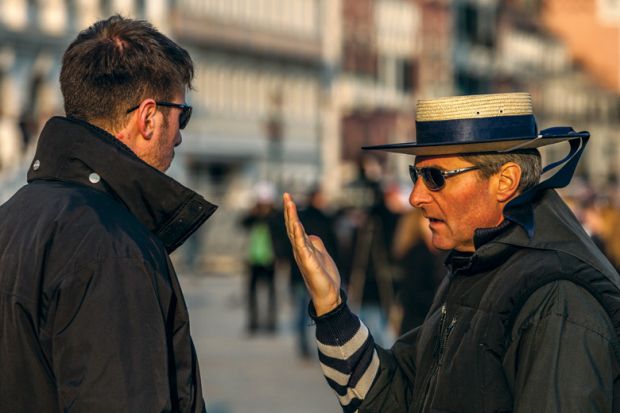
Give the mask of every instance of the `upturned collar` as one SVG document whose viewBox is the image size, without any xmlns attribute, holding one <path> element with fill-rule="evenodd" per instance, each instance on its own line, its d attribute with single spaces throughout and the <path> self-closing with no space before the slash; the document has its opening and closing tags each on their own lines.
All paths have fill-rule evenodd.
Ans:
<svg viewBox="0 0 620 413">
<path fill-rule="evenodd" d="M 569 208 L 562 200 L 554 189 L 544 189 L 529 203 L 520 203 L 512 212 L 517 212 L 531 217 L 532 232 L 534 236 L 530 237 L 527 227 L 517 223 L 508 216 L 499 227 L 484 229 L 477 229 L 475 237 L 476 249 L 474 253 L 467 254 L 452 252 L 446 260 L 446 265 L 453 275 L 467 275 L 476 274 L 499 265 L 505 261 L 513 252 L 519 249 L 530 249 L 560 251 L 573 256 L 599 269 L 597 262 L 602 261 L 607 262 L 593 243 Z"/>
<path fill-rule="evenodd" d="M 106 193 L 125 205 L 132 214 L 164 243 L 166 250 L 170 253 L 176 249 L 212 215 L 217 208 L 198 194 L 141 160 L 125 145 L 106 131 L 86 122 L 73 118 L 53 117 L 46 124 L 39 139 L 35 156 L 28 172 L 28 182 L 39 180 L 57 180 L 74 182 L 88 186 Z"/>
</svg>

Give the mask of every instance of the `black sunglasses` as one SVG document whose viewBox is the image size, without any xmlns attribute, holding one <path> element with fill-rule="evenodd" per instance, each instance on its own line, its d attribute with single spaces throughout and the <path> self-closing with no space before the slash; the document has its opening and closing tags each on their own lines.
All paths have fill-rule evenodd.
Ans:
<svg viewBox="0 0 620 413">
<path fill-rule="evenodd" d="M 443 170 L 433 167 L 429 167 L 417 168 L 413 165 L 409 165 L 409 171 L 411 179 L 415 185 L 419 176 L 421 176 L 428 189 L 432 191 L 437 191 L 441 189 L 445 186 L 445 182 L 447 178 L 466 172 L 480 169 L 479 165 L 451 170 Z"/>
<path fill-rule="evenodd" d="M 155 103 L 160 106 L 168 107 L 172 107 L 177 108 L 182 110 L 179 117 L 179 128 L 184 129 L 187 125 L 191 117 L 192 113 L 192 106 L 185 104 L 180 104 L 168 102 L 160 101 L 156 101 Z M 128 109 L 126 113 L 129 113 L 137 109 L 141 105 L 137 105 L 129 109 Z"/>
</svg>

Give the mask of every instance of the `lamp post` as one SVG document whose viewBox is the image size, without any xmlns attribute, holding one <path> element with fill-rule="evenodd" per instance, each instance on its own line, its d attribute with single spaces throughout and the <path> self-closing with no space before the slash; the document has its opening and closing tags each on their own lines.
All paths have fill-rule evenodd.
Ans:
<svg viewBox="0 0 620 413">
<path fill-rule="evenodd" d="M 270 113 L 267 119 L 265 127 L 268 144 L 268 174 L 272 179 L 277 188 L 280 189 L 281 184 L 282 172 L 283 146 L 284 129 L 283 118 L 283 97 L 282 90 L 279 88 L 271 94 L 270 101 Z"/>
</svg>

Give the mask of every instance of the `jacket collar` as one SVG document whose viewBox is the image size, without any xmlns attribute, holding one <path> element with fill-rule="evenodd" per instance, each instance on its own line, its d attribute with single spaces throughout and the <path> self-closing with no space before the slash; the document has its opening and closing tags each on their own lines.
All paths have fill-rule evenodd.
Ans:
<svg viewBox="0 0 620 413">
<path fill-rule="evenodd" d="M 133 215 L 162 241 L 169 253 L 175 250 L 213 214 L 217 207 L 204 199 L 204 198 L 138 158 L 129 148 L 109 133 L 89 123 L 72 118 L 54 117 L 47 122 L 41 134 L 33 162 L 28 173 L 28 183 L 37 180 L 52 180 L 69 181 L 87 185 L 108 194 L 124 204 Z"/>
<path fill-rule="evenodd" d="M 521 248 L 560 251 L 576 257 L 603 272 L 613 272 L 612 267 L 593 243 L 569 208 L 562 200 L 555 190 L 547 189 L 539 192 L 538 196 L 529 203 L 520 205 L 512 210 L 511 213 L 527 215 L 531 221 L 532 237 L 527 227 L 513 221 L 509 216 L 505 215 L 506 219 L 501 225 L 495 228 L 477 230 L 475 238 L 476 246 L 476 251 L 468 256 L 451 253 L 447 259 L 446 264 L 453 275 L 463 275 L 476 274 L 499 266 L 517 249 Z"/>
<path fill-rule="evenodd" d="M 488 244 L 495 240 L 503 234 L 509 232 L 514 231 L 517 226 L 512 218 L 512 213 L 520 213 L 515 210 L 508 214 L 504 213 L 504 219 L 500 225 L 496 227 L 476 229 L 474 233 L 474 243 L 476 251 L 467 253 L 454 250 L 446 257 L 445 263 L 451 274 L 459 273 L 466 274 L 472 271 L 479 271 L 483 268 L 494 265 L 494 259 L 497 259 L 497 255 L 503 256 L 510 250 L 503 245 L 499 247 L 491 248 L 483 248 Z M 527 214 L 533 214 L 531 204 L 521 205 L 520 209 L 525 209 Z M 528 231 L 523 225 L 519 224 L 524 231 Z M 528 224 L 534 225 L 533 221 Z"/>
</svg>

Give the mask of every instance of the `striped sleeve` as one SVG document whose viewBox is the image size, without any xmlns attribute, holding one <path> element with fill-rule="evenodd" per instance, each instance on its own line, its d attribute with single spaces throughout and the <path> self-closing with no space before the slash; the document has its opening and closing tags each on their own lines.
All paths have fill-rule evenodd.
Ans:
<svg viewBox="0 0 620 413">
<path fill-rule="evenodd" d="M 346 304 L 343 304 L 333 311 L 320 317 L 315 317 L 311 306 L 311 313 L 316 323 L 316 336 L 320 363 L 325 377 L 328 383 L 336 393 L 344 413 L 350 413 L 356 412 L 369 391 L 379 369 L 379 358 L 374 346 L 374 341 L 366 326 L 351 312 Z"/>
</svg>

